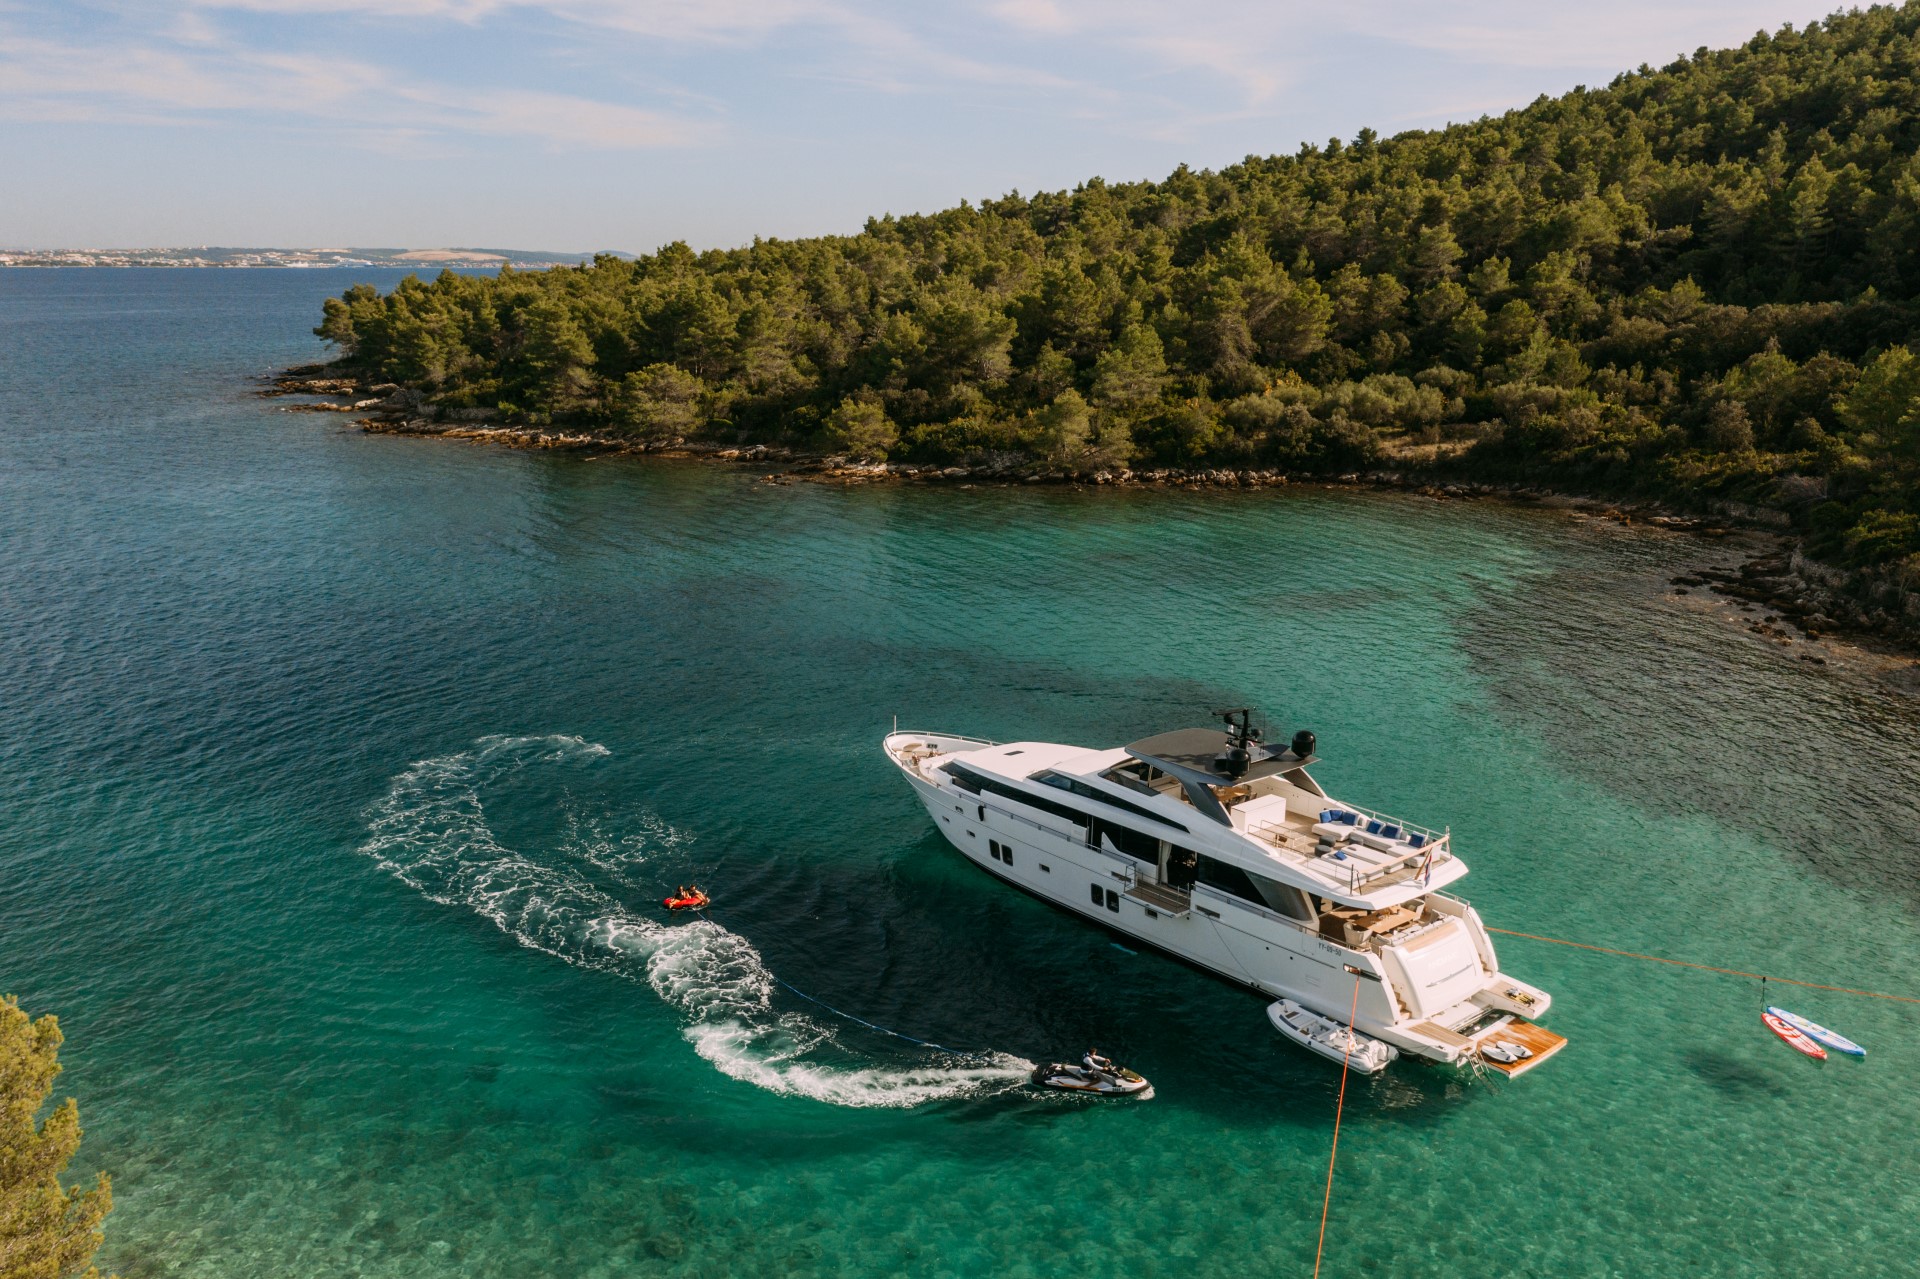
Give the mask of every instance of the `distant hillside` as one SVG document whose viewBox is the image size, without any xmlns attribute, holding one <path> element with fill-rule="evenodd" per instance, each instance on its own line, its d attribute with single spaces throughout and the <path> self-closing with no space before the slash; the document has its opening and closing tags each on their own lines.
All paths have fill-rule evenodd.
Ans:
<svg viewBox="0 0 1920 1279">
<path fill-rule="evenodd" d="M 697 253 L 678 243 L 634 262 L 602 258 L 581 270 L 406 282 L 385 296 L 363 287 L 329 302 L 319 331 L 370 379 L 410 383 L 449 408 L 490 409 L 524 423 L 569 422 L 635 438 L 783 439 L 866 456 L 1014 462 L 1081 472 L 1125 465 L 1271 467 L 1319 473 L 1391 464 L 1690 503 L 1766 503 L 1790 511 L 1819 554 L 1847 566 L 1920 564 L 1920 362 L 1911 351 L 1920 294 L 1920 5 L 1855 12 L 1692 56 L 1473 123 L 1382 138 L 1374 134 L 1152 183 L 1105 184 L 869 222 L 863 233 Z"/>
</svg>

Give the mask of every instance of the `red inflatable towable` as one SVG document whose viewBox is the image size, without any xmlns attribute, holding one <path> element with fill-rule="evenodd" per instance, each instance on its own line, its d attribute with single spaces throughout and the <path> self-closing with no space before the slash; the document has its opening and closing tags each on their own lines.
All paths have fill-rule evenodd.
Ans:
<svg viewBox="0 0 1920 1279">
<path fill-rule="evenodd" d="M 663 905 L 672 910 L 695 910 L 703 908 L 710 903 L 709 896 L 696 887 L 682 889 L 679 895 L 663 898 Z"/>
</svg>

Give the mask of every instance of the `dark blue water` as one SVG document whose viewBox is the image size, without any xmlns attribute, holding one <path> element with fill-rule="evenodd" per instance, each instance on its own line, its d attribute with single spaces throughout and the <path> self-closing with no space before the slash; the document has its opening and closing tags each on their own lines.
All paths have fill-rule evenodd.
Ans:
<svg viewBox="0 0 1920 1279">
<path fill-rule="evenodd" d="M 1332 790 L 1454 832 L 1490 924 L 1842 985 L 1916 993 L 1920 715 L 1864 661 L 1816 667 L 1663 590 L 1666 575 L 1731 551 L 1552 512 L 1311 489 L 1243 495 L 772 485 L 707 465 L 559 457 L 364 435 L 334 416 L 280 413 L 252 379 L 322 352 L 308 330 L 346 272 L 0 272 L 0 987 L 63 1021 L 70 1089 L 88 1129 L 82 1162 L 116 1177 L 104 1264 L 137 1275 L 1301 1274 L 1312 1267 L 1338 1072 L 1275 1039 L 1256 1000 L 1010 893 L 948 853 L 876 748 L 890 724 L 1107 745 L 1250 702 L 1279 729 L 1317 730 Z M 1568 1050 L 1524 1079 L 1495 1087 L 1411 1062 L 1348 1087 L 1326 1272 L 1391 1275 L 1909 1274 L 1914 1251 L 1915 1009 L 1817 991 L 1775 997 L 1867 1043 L 1867 1061 L 1803 1062 L 1760 1028 L 1755 984 L 1507 938 L 1503 966 L 1551 990 Z M 1022 1063 L 1099 1042 L 1154 1078 L 1157 1099 L 1127 1108 L 1065 1104 L 1015 1088 Z M 981 1054 L 957 1060 L 838 1021 L 778 981 L 887 1026 Z M 664 920 L 657 898 L 693 878 L 716 894 L 717 924 Z"/>
</svg>

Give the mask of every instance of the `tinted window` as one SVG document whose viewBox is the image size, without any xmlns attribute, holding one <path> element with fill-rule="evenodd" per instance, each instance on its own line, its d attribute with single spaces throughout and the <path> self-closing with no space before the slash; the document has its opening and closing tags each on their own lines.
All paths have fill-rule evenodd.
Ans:
<svg viewBox="0 0 1920 1279">
<path fill-rule="evenodd" d="M 1170 886 L 1180 889 L 1190 889 L 1197 879 L 1197 853 L 1189 849 L 1175 846 L 1170 849 L 1166 878 Z"/>
<path fill-rule="evenodd" d="M 1042 783 L 1140 816 L 1185 831 L 1187 827 L 1153 811 L 1111 794 L 1084 781 L 1049 770 L 1043 770 L 1030 776 L 1029 780 Z"/>
<path fill-rule="evenodd" d="M 1090 820 L 1086 814 L 1066 805 L 1022 791 L 1011 785 L 984 775 L 955 762 L 946 765 L 946 770 L 956 783 L 974 794 L 987 793 L 1049 813 L 1084 828 Z"/>
<path fill-rule="evenodd" d="M 1197 877 L 1199 882 L 1231 895 L 1264 907 L 1266 903 L 1248 874 L 1240 868 L 1214 859 L 1201 853 L 1198 857 Z"/>
<path fill-rule="evenodd" d="M 1306 895 L 1296 888 L 1264 876 L 1251 873 L 1203 855 L 1198 855 L 1197 877 L 1199 881 L 1236 897 L 1260 905 L 1297 920 L 1310 922 L 1318 913 L 1308 903 Z"/>
<path fill-rule="evenodd" d="M 1269 905 L 1283 914 L 1303 922 L 1312 921 L 1317 916 L 1308 905 L 1305 894 L 1296 888 L 1275 882 L 1267 885 L 1270 896 Z"/>
<path fill-rule="evenodd" d="M 1098 846 L 1103 838 L 1121 852 L 1144 861 L 1157 864 L 1159 852 L 1159 839 L 1096 817 L 1092 821 L 1092 840 Z"/>
</svg>

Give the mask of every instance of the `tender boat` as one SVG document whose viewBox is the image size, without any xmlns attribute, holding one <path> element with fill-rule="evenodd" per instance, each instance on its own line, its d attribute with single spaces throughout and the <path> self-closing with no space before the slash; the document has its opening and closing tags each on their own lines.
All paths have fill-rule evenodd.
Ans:
<svg viewBox="0 0 1920 1279">
<path fill-rule="evenodd" d="M 1268 1006 L 1268 1017 L 1276 1029 L 1283 1035 L 1311 1051 L 1363 1074 L 1376 1074 L 1399 1056 L 1398 1051 L 1391 1045 L 1353 1030 L 1340 1021 L 1316 1013 L 1291 999 L 1282 999 Z"/>
<path fill-rule="evenodd" d="M 947 733 L 896 730 L 883 747 L 947 841 L 983 871 L 1049 903 L 1262 994 L 1345 1023 L 1353 1008 L 1355 1030 L 1404 1054 L 1517 1074 L 1543 1062 L 1567 1042 L 1534 1022 L 1550 1008 L 1550 995 L 1501 971 L 1490 935 L 1471 904 L 1447 891 L 1468 873 L 1449 834 L 1373 812 L 1329 795 L 1312 777 L 1316 737 L 1302 730 L 1284 748 L 1265 744 L 1244 710 L 1221 712 L 1225 727 L 1183 729 L 1104 749 L 1037 741 L 1002 743 Z M 1505 1063 L 1481 1050 L 1495 1042 L 1515 1044 L 1528 1054 Z"/>
<path fill-rule="evenodd" d="M 1035 1068 L 1030 1077 L 1031 1082 L 1038 1086 L 1089 1095 L 1106 1096 L 1137 1096 L 1150 1093 L 1152 1085 L 1143 1077 L 1126 1067 L 1116 1067 L 1112 1072 L 1064 1063 L 1053 1063 Z"/>
</svg>

